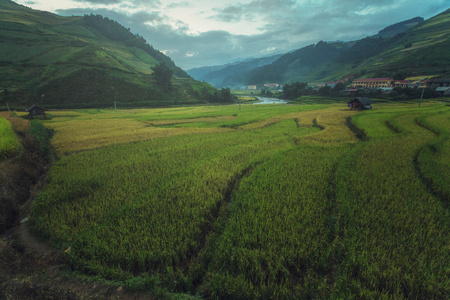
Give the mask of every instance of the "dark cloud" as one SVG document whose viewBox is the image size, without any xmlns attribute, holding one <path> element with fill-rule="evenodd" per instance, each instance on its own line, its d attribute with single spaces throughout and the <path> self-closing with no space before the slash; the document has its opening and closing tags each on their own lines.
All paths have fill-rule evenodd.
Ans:
<svg viewBox="0 0 450 300">
<path fill-rule="evenodd" d="M 73 0 L 71 1 L 82 3 L 96 5 L 110 5 L 122 3 L 124 7 L 132 7 L 137 8 L 141 6 L 158 6 L 162 3 L 158 0 L 107 0 Z"/>
<path fill-rule="evenodd" d="M 121 2 L 124 0 L 74 0 L 72 1 L 79 2 L 95 4 L 116 4 Z"/>
</svg>

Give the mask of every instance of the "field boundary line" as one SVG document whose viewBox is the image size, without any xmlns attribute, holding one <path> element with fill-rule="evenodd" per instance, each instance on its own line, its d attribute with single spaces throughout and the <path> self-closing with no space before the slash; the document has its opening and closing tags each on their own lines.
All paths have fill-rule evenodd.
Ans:
<svg viewBox="0 0 450 300">
<path fill-rule="evenodd" d="M 346 118 L 346 125 L 355 135 L 360 141 L 368 141 L 369 139 L 366 132 L 362 129 L 352 122 L 352 117 L 350 116 Z"/>
</svg>

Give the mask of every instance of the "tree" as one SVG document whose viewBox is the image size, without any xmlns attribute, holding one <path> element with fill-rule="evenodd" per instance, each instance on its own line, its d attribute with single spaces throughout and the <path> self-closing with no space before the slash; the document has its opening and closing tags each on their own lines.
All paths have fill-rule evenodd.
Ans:
<svg viewBox="0 0 450 300">
<path fill-rule="evenodd" d="M 331 91 L 331 87 L 327 85 L 322 87 L 318 90 L 319 95 L 326 96 L 330 95 Z"/>
<path fill-rule="evenodd" d="M 338 83 L 337 83 L 333 89 L 333 92 L 338 93 L 341 91 L 346 89 L 346 85 L 344 83 L 340 82 Z"/>
<path fill-rule="evenodd" d="M 234 101 L 233 97 L 229 88 L 223 88 L 220 90 L 220 94 L 219 98 L 220 102 L 226 102 L 230 103 Z"/>
<path fill-rule="evenodd" d="M 171 80 L 173 73 L 173 71 L 163 62 L 162 62 L 153 67 L 152 68 L 153 72 L 153 76 L 158 84 L 165 88 L 165 89 L 170 90 L 173 88 Z"/>
<path fill-rule="evenodd" d="M 291 84 L 285 84 L 283 87 L 284 98 L 292 100 L 302 96 L 307 90 L 307 83 L 301 82 L 295 82 Z"/>
<path fill-rule="evenodd" d="M 212 91 L 207 89 L 204 87 L 202 91 L 202 99 L 208 101 L 208 102 L 225 103 L 231 103 L 235 102 L 235 98 L 231 93 L 230 89 L 228 88 L 223 88 L 220 90 L 216 90 Z"/>
</svg>

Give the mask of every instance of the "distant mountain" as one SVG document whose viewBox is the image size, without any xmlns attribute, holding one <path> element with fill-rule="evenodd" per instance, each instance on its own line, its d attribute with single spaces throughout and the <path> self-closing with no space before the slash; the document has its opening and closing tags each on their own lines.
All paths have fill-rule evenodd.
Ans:
<svg viewBox="0 0 450 300">
<path fill-rule="evenodd" d="M 46 12 L 33 10 L 8 0 L 0 0 L 0 98 L 3 106 L 7 101 L 12 107 L 36 104 L 45 107 L 94 107 L 110 105 L 115 101 L 124 106 L 161 105 L 180 103 L 200 103 L 204 89 L 214 92 L 214 88 L 208 84 L 195 81 L 184 71 L 175 65 L 171 59 L 148 44 L 141 36 L 133 34 L 117 22 L 98 15 L 79 17 L 63 17 Z M 156 82 L 152 75 L 152 68 L 163 62 L 173 73 L 173 89 L 167 90 Z"/>
<path fill-rule="evenodd" d="M 377 37 L 380 36 L 384 38 L 393 37 L 398 34 L 402 33 L 423 22 L 425 20 L 421 17 L 416 17 L 409 20 L 408 20 L 391 25 L 378 32 L 379 33 L 373 37 Z"/>
<path fill-rule="evenodd" d="M 450 9 L 417 25 L 391 38 L 384 38 L 380 36 L 370 37 L 357 41 L 352 47 L 325 65 L 321 65 L 304 78 L 310 82 L 337 80 L 343 78 L 379 77 L 434 76 L 448 76 L 450 69 Z"/>
<path fill-rule="evenodd" d="M 429 76 L 443 75 L 450 71 L 450 13 L 450 9 L 425 21 L 421 16 L 386 27 L 374 36 L 351 42 L 320 42 L 283 55 L 272 62 L 260 67 L 238 71 L 232 74 L 226 73 L 223 67 L 210 72 L 214 77 L 205 76 L 204 80 L 219 86 L 226 83 L 244 85 L 253 84 L 260 85 L 273 82 L 282 84 L 297 81 L 313 83 L 360 77 L 380 77 Z M 223 78 L 220 84 L 214 80 L 216 78 Z"/>
<path fill-rule="evenodd" d="M 293 81 L 297 78 L 306 75 L 313 69 L 335 58 L 348 48 L 344 43 L 336 43 L 330 44 L 322 41 L 316 44 L 308 46 L 282 56 L 277 60 L 271 64 L 255 69 L 247 73 L 247 82 L 250 84 L 258 84 L 271 82 L 282 83 Z"/>
<path fill-rule="evenodd" d="M 275 55 L 267 57 L 259 58 L 255 58 L 228 64 L 219 66 L 204 67 L 187 70 L 187 73 L 194 78 L 198 80 L 203 80 L 217 87 L 230 86 L 242 83 L 242 73 L 245 73 L 250 70 L 267 65 L 279 59 L 282 55 Z"/>
</svg>

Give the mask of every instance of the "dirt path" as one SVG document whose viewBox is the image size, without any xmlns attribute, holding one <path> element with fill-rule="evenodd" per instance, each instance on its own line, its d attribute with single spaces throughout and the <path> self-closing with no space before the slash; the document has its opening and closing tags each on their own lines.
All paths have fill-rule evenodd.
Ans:
<svg viewBox="0 0 450 300">
<path fill-rule="evenodd" d="M 26 248 L 30 249 L 36 253 L 37 254 L 43 256 L 47 256 L 58 252 L 56 250 L 52 248 L 46 243 L 41 241 L 37 238 L 29 233 L 28 222 L 22 222 L 18 228 L 17 227 L 17 232 L 20 238 L 20 240 L 24 245 Z"/>
</svg>

